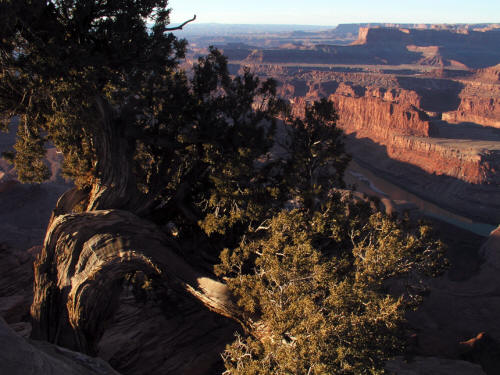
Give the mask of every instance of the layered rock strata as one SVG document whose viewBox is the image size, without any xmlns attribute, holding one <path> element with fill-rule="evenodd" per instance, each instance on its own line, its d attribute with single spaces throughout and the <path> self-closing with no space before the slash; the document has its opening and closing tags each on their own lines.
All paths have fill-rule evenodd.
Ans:
<svg viewBox="0 0 500 375">
<path fill-rule="evenodd" d="M 385 92 L 379 89 L 369 89 L 361 96 L 356 95 L 354 90 L 348 90 L 349 86 L 342 84 L 330 98 L 334 103 L 339 115 L 338 125 L 350 133 L 356 133 L 359 138 L 369 136 L 378 141 L 387 141 L 395 134 L 428 137 L 430 126 L 427 115 L 413 104 L 417 100 L 408 92 L 400 89 L 397 93 L 393 90 Z"/>
<path fill-rule="evenodd" d="M 492 86 L 496 89 L 491 91 L 488 95 L 468 95 L 464 93 L 460 95 L 460 104 L 456 110 L 443 113 L 442 118 L 443 120 L 454 123 L 469 122 L 491 127 L 500 128 L 500 86 Z"/>
<path fill-rule="evenodd" d="M 500 86 L 494 84 L 477 82 L 476 78 L 450 79 L 388 75 L 369 73 L 349 73 L 309 71 L 293 74 L 288 79 L 284 73 L 278 77 L 284 82 L 281 88 L 281 95 L 290 99 L 295 115 L 303 114 L 304 105 L 321 97 L 329 97 L 334 103 L 339 115 L 338 126 L 342 128 L 348 136 L 346 141 L 353 158 L 395 184 L 439 205 L 475 220 L 497 224 L 500 220 L 500 133 L 495 127 L 500 120 L 499 106 Z"/>
<path fill-rule="evenodd" d="M 500 83 L 500 64 L 497 64 L 497 65 L 490 67 L 482 69 L 479 69 L 476 75 L 476 79 L 483 80 L 487 82 L 498 83 Z"/>
<path fill-rule="evenodd" d="M 243 62 L 247 64 L 265 63 L 272 64 L 287 64 L 306 65 L 310 64 L 329 65 L 402 65 L 444 67 L 449 67 L 463 69 L 471 68 L 475 69 L 482 68 L 498 64 L 500 60 L 500 53 L 497 48 L 500 41 L 500 30 L 496 28 L 479 30 L 463 29 L 435 29 L 384 27 L 369 27 L 359 27 L 358 38 L 349 45 L 344 45 L 346 40 L 341 41 L 329 38 L 314 41 L 299 37 L 296 44 L 289 39 L 276 45 L 261 43 L 257 43 L 259 48 L 243 43 L 229 43 L 221 45 L 225 54 L 234 62 Z"/>
</svg>

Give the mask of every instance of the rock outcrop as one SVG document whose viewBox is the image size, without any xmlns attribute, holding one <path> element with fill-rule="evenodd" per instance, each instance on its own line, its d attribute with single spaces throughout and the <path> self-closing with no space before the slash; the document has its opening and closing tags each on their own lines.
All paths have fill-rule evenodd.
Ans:
<svg viewBox="0 0 500 375">
<path fill-rule="evenodd" d="M 452 67 L 466 70 L 470 68 L 477 69 L 495 65 L 500 62 L 500 53 L 497 47 L 500 41 L 500 29 L 492 27 L 480 29 L 461 27 L 421 27 L 417 28 L 407 27 L 384 27 L 369 25 L 365 27 L 358 27 L 358 39 L 345 46 L 345 41 L 351 39 L 355 27 L 349 32 L 340 30 L 337 41 L 331 34 L 316 35 L 319 40 L 310 35 L 314 42 L 304 44 L 304 36 L 298 37 L 297 43 L 292 43 L 294 35 L 276 42 L 274 47 L 256 40 L 257 48 L 241 43 L 229 42 L 221 46 L 230 60 L 252 64 L 260 63 L 275 64 L 316 64 L 375 65 L 409 65 L 443 67 Z"/>
<path fill-rule="evenodd" d="M 282 84 L 278 91 L 281 96 L 290 100 L 294 114 L 302 116 L 305 104 L 323 97 L 333 99 L 339 114 L 339 125 L 348 135 L 348 150 L 356 160 L 396 184 L 423 198 L 476 221 L 497 225 L 500 221 L 500 134 L 500 112 L 499 55 L 500 31 L 497 25 L 402 25 L 368 24 L 364 25 L 343 25 L 338 32 L 350 34 L 359 28 L 359 39 L 351 46 L 317 44 L 286 49 L 254 48 L 251 53 L 259 58 L 254 61 L 246 61 L 257 74 L 278 79 Z"/>
<path fill-rule="evenodd" d="M 425 98 L 420 97 L 420 102 L 409 95 L 379 96 L 373 95 L 374 90 L 367 89 L 363 96 L 357 97 L 336 91 L 330 98 L 334 101 L 339 113 L 339 125 L 348 134 L 352 134 L 349 143 L 354 157 L 380 171 L 385 171 L 391 180 L 433 201 L 439 196 L 439 203 L 456 211 L 486 222 L 496 223 L 500 221 L 500 207 L 497 203 L 500 198 L 500 133 L 472 124 L 454 125 L 441 120 L 449 119 L 445 114 L 426 112 L 418 108 L 423 106 Z M 459 111 L 454 113 L 466 113 L 464 120 L 476 119 L 474 113 L 482 113 L 482 122 L 494 126 L 500 119 L 500 113 L 496 113 L 494 104 L 498 99 L 489 99 L 490 106 L 476 111 Z M 414 173 L 419 171 L 423 181 L 432 182 L 422 189 L 415 189 L 419 184 Z M 477 96 L 470 100 L 462 96 L 459 108 L 463 107 L 468 100 L 481 101 Z M 413 170 L 405 169 L 404 165 L 414 166 Z M 364 139 L 363 146 L 356 144 Z"/>
<path fill-rule="evenodd" d="M 469 81 L 467 85 L 460 94 L 460 103 L 457 109 L 443 113 L 442 119 L 449 122 L 454 123 L 469 122 L 491 127 L 500 128 L 500 86 L 498 82 L 495 84 L 473 81 Z M 500 75 L 500 69 L 497 65 L 493 71 Z"/>
<path fill-rule="evenodd" d="M 476 74 L 475 75 L 475 79 L 483 82 L 492 83 L 500 83 L 500 64 L 497 64 L 497 65 L 477 70 Z"/>
<path fill-rule="evenodd" d="M 291 100 L 295 113 L 300 114 L 304 104 L 321 97 L 331 97 L 340 115 L 339 125 L 347 134 L 348 149 L 355 159 L 406 189 L 440 205 L 478 220 L 496 223 L 500 221 L 500 137 L 495 127 L 500 127 L 498 66 L 461 76 L 468 66 L 483 67 L 491 60 L 478 60 L 470 55 L 477 44 L 485 48 L 500 41 L 498 31 L 441 30 L 363 29 L 357 45 L 339 47 L 326 45 L 270 50 L 255 50 L 243 45 L 227 49 L 234 59 L 243 60 L 263 69 L 265 76 L 276 75 L 282 80 L 281 95 Z M 0 247 L 0 271 L 9 276 L 0 280 L 0 314 L 20 333 L 27 335 L 31 329 L 27 321 L 27 308 L 32 299 L 33 337 L 102 358 L 124 374 L 205 374 L 220 371 L 220 354 L 244 321 L 231 301 L 226 286 L 184 261 L 182 246 L 163 229 L 125 210 L 107 210 L 90 205 L 91 212 L 78 213 L 88 199 L 87 194 L 73 189 L 59 200 L 48 225 L 44 246 L 36 261 L 34 298 L 28 284 L 32 283 L 31 262 L 39 247 L 26 252 Z M 500 292 L 497 288 L 500 246 L 498 229 L 481 250 L 485 260 L 478 273 L 460 281 L 447 277 L 429 281 L 431 293 L 420 310 L 409 315 L 409 322 L 418 331 L 415 341 L 417 357 L 411 362 L 396 361 L 387 366 L 401 374 L 426 374 L 431 372 L 447 374 L 496 374 L 500 372 L 498 345 L 500 333 L 496 320 L 500 309 Z M 0 159 L 0 227 L 5 241 L 26 248 L 39 244 L 56 197 L 67 187 L 57 175 L 60 159 L 55 150 L 48 150 L 47 159 L 53 171 L 53 181 L 38 188 L 20 185 L 15 179 L 12 167 Z M 75 373 L 114 373 L 97 360 L 47 344 L 28 342 L 9 336 L 1 345 L 19 344 L 18 352 L 42 366 L 42 372 L 50 374 L 73 364 Z M 268 62 L 280 64 L 284 60 L 310 63 L 373 64 L 409 63 L 421 66 L 451 66 L 453 74 L 416 76 L 412 68 L 382 75 L 380 68 L 345 68 L 348 73 L 331 71 L 329 66 L 311 72 L 298 67 L 289 68 L 260 65 Z M 463 60 L 447 47 L 458 43 L 468 47 Z M 73 360 L 91 364 L 84 372 Z M 390 42 L 390 47 L 380 49 L 383 41 Z M 9 366 L 21 357 L 12 356 Z M 498 59 L 498 51 L 487 58 Z M 104 192 L 93 191 L 94 197 Z"/>
<path fill-rule="evenodd" d="M 30 341 L 18 336 L 6 323 L 0 316 L 0 373 L 7 375 L 116 375 L 120 375 L 102 360 L 97 358 L 92 358 L 81 353 L 74 352 L 57 346 L 42 342 Z"/>
<path fill-rule="evenodd" d="M 421 307 L 415 312 L 409 313 L 409 324 L 417 329 L 417 351 L 422 355 L 439 356 L 452 359 L 464 359 L 480 364 L 485 372 L 492 375 L 500 373 L 500 330 L 497 323 L 500 310 L 500 281 L 499 277 L 500 257 L 500 227 L 491 235 L 481 249 L 480 254 L 483 258 L 483 263 L 476 274 L 465 280 L 453 281 L 446 276 L 429 280 L 431 293 L 425 298 Z"/>
<path fill-rule="evenodd" d="M 356 133 L 358 137 L 369 137 L 378 142 L 386 142 L 395 134 L 428 137 L 430 126 L 427 115 L 412 103 L 416 98 L 405 90 L 392 90 L 385 92 L 379 89 L 367 89 L 364 95 L 356 95 L 353 90 L 347 90 L 347 85 L 342 83 L 334 94 L 330 97 L 334 103 L 339 115 L 339 125 L 348 133 Z"/>
<path fill-rule="evenodd" d="M 472 184 L 498 185 L 500 182 L 500 176 L 498 172 L 500 165 L 500 150 L 483 150 L 480 145 L 473 141 L 464 145 L 445 139 L 429 139 L 418 137 L 409 137 L 394 135 L 387 144 L 387 154 L 392 159 L 417 166 L 429 174 L 449 176 L 466 182 Z"/>
</svg>

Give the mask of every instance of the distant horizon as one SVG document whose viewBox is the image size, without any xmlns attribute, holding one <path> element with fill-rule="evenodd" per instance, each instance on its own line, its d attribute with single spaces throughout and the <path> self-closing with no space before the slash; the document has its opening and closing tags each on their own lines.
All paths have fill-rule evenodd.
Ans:
<svg viewBox="0 0 500 375">
<path fill-rule="evenodd" d="M 189 26 L 184 26 L 187 28 L 194 25 L 224 25 L 231 26 L 229 25 L 246 26 L 304 26 L 317 28 L 328 27 L 336 27 L 340 25 L 369 24 L 392 24 L 399 25 L 397 24 L 420 25 L 481 25 L 483 24 L 500 25 L 500 20 L 497 22 L 406 22 L 384 21 L 385 22 L 377 21 L 371 21 L 349 22 L 343 22 L 335 24 L 324 25 L 320 24 L 311 24 L 289 23 L 243 23 L 221 22 L 194 22 L 189 24 Z M 171 23 L 173 26 L 176 22 L 171 21 Z M 179 24 L 182 22 L 178 22 Z"/>
<path fill-rule="evenodd" d="M 455 26 L 459 29 L 461 25 L 481 25 L 500 25 L 500 23 L 411 23 L 389 22 L 362 22 L 344 23 L 332 25 L 289 24 L 270 24 L 264 23 L 260 24 L 250 23 L 234 23 L 212 22 L 194 22 L 185 26 L 183 30 L 174 31 L 177 35 L 186 37 L 206 35 L 228 35 L 251 34 L 285 34 L 293 32 L 306 32 L 311 33 L 332 31 L 337 29 L 339 26 L 344 25 L 349 29 L 349 25 L 359 25 L 363 26 L 368 25 L 375 27 L 379 25 L 401 25 L 405 27 L 413 27 L 434 25 L 446 27 L 451 27 Z"/>
<path fill-rule="evenodd" d="M 205 23 L 253 25 L 287 25 L 334 26 L 339 24 L 360 23 L 395 23 L 418 24 L 469 24 L 500 23 L 500 1 L 484 0 L 407 0 L 403 2 L 390 0 L 358 0 L 352 3 L 336 0 L 309 0 L 305 6 L 303 0 L 276 0 L 272 1 L 256 0 L 249 2 L 242 2 L 223 0 L 215 0 L 208 2 L 201 0 L 170 0 L 168 6 L 173 9 L 171 16 L 172 24 L 180 24 L 196 14 L 198 22 Z"/>
</svg>

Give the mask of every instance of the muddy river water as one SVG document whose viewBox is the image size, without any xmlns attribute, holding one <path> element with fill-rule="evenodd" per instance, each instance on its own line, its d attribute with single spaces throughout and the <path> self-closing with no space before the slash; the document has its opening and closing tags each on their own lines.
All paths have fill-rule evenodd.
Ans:
<svg viewBox="0 0 500 375">
<path fill-rule="evenodd" d="M 496 227 L 492 225 L 485 223 L 476 222 L 468 218 L 458 215 L 440 207 L 435 204 L 425 200 L 378 176 L 371 171 L 361 166 L 353 160 L 350 164 L 345 174 L 345 180 L 347 184 L 354 184 L 357 190 L 369 195 L 374 195 L 380 198 L 388 198 L 399 204 L 404 203 L 412 203 L 423 213 L 428 216 L 436 218 L 472 232 L 484 236 L 488 236 Z"/>
</svg>

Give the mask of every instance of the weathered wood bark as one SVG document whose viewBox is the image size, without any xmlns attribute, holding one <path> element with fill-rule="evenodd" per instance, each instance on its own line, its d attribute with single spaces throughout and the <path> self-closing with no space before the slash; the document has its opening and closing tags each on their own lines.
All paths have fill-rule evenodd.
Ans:
<svg viewBox="0 0 500 375">
<path fill-rule="evenodd" d="M 99 112 L 100 120 L 95 129 L 93 141 L 96 152 L 96 160 L 95 169 L 97 173 L 97 177 L 92 185 L 87 206 L 87 211 L 107 209 L 119 209 L 128 210 L 139 214 L 146 211 L 154 203 L 150 198 L 138 190 L 133 169 L 133 159 L 135 144 L 135 139 L 126 136 L 127 131 L 126 114 L 117 114 L 105 99 L 97 97 L 96 102 Z"/>
<path fill-rule="evenodd" d="M 219 354 L 233 338 L 233 332 L 239 328 L 233 320 L 242 321 L 225 285 L 202 274 L 191 267 L 174 250 L 178 245 L 155 225 L 123 210 L 102 210 L 80 213 L 65 213 L 70 206 L 65 200 L 77 200 L 72 192 L 61 199 L 48 229 L 43 249 L 35 264 L 35 281 L 34 300 L 31 310 L 33 321 L 32 337 L 105 358 L 120 371 L 128 373 L 182 373 L 205 374 L 220 360 Z M 143 275 L 144 280 L 156 280 L 151 290 L 138 288 L 146 297 L 142 299 L 137 296 L 137 288 L 125 279 L 132 274 Z M 136 337 L 128 337 L 133 332 Z"/>
</svg>

